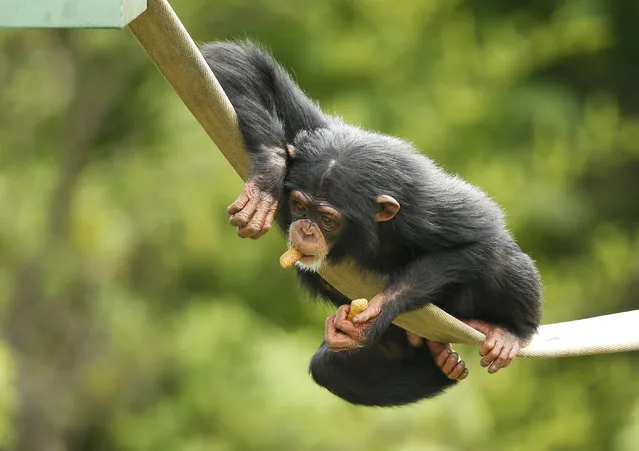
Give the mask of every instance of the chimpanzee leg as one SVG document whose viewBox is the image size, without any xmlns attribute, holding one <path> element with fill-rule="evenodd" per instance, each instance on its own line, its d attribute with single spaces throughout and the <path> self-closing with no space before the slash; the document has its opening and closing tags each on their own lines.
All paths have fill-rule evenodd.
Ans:
<svg viewBox="0 0 639 451">
<path fill-rule="evenodd" d="M 417 347 L 410 346 L 404 336 L 404 341 L 392 339 L 370 347 L 338 352 L 333 352 L 324 342 L 313 357 L 310 364 L 310 372 L 315 382 L 324 387 L 332 393 L 353 404 L 381 406 L 390 406 L 407 404 L 437 395 L 457 382 L 448 378 L 436 364 L 427 346 Z"/>
</svg>

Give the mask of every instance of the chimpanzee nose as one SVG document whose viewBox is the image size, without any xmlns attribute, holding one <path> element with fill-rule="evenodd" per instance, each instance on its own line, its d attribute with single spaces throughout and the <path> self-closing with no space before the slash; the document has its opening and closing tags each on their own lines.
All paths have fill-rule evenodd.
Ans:
<svg viewBox="0 0 639 451">
<path fill-rule="evenodd" d="M 305 236 L 312 236 L 313 234 L 313 228 L 311 224 L 309 223 L 305 223 L 304 225 L 303 223 L 302 232 L 303 232 Z"/>
</svg>

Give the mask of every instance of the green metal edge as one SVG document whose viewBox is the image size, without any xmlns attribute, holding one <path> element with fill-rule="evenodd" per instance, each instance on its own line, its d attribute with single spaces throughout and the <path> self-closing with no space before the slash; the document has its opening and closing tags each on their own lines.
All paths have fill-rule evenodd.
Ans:
<svg viewBox="0 0 639 451">
<path fill-rule="evenodd" d="M 147 9 L 147 0 L 0 0 L 0 27 L 9 28 L 123 28 Z"/>
</svg>

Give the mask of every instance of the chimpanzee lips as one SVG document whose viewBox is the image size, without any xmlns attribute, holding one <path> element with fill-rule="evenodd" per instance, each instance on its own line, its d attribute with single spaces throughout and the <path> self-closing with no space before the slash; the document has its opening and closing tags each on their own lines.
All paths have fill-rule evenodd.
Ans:
<svg viewBox="0 0 639 451">
<path fill-rule="evenodd" d="M 299 259 L 296 263 L 296 267 L 301 270 L 305 271 L 316 272 L 320 269 L 326 258 L 326 254 L 320 255 L 305 255 Z"/>
<path fill-rule="evenodd" d="M 304 255 L 297 261 L 299 261 L 305 264 L 312 264 L 318 261 L 319 260 L 321 260 L 325 257 L 322 255 Z"/>
</svg>

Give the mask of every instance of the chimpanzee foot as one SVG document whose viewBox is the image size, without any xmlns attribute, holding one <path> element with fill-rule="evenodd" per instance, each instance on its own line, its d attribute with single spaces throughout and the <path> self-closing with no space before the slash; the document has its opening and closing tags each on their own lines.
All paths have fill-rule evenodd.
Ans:
<svg viewBox="0 0 639 451">
<path fill-rule="evenodd" d="M 476 320 L 464 320 L 465 323 L 485 334 L 486 338 L 480 349 L 479 354 L 483 357 L 480 363 L 482 367 L 488 367 L 488 373 L 493 374 L 501 369 L 506 367 L 513 361 L 521 346 L 521 339 L 510 331 L 482 321 Z"/>
<path fill-rule="evenodd" d="M 437 365 L 449 379 L 460 381 L 466 378 L 469 372 L 465 365 L 464 361 L 460 359 L 459 354 L 452 349 L 449 343 L 438 342 L 430 340 L 426 340 L 426 343 Z"/>
<path fill-rule="evenodd" d="M 483 357 L 480 363 L 483 367 L 488 367 L 488 372 L 492 374 L 509 365 L 514 359 L 520 348 L 519 337 L 506 330 L 496 327 L 486 334 L 486 339 L 480 349 L 480 355 Z"/>
</svg>

